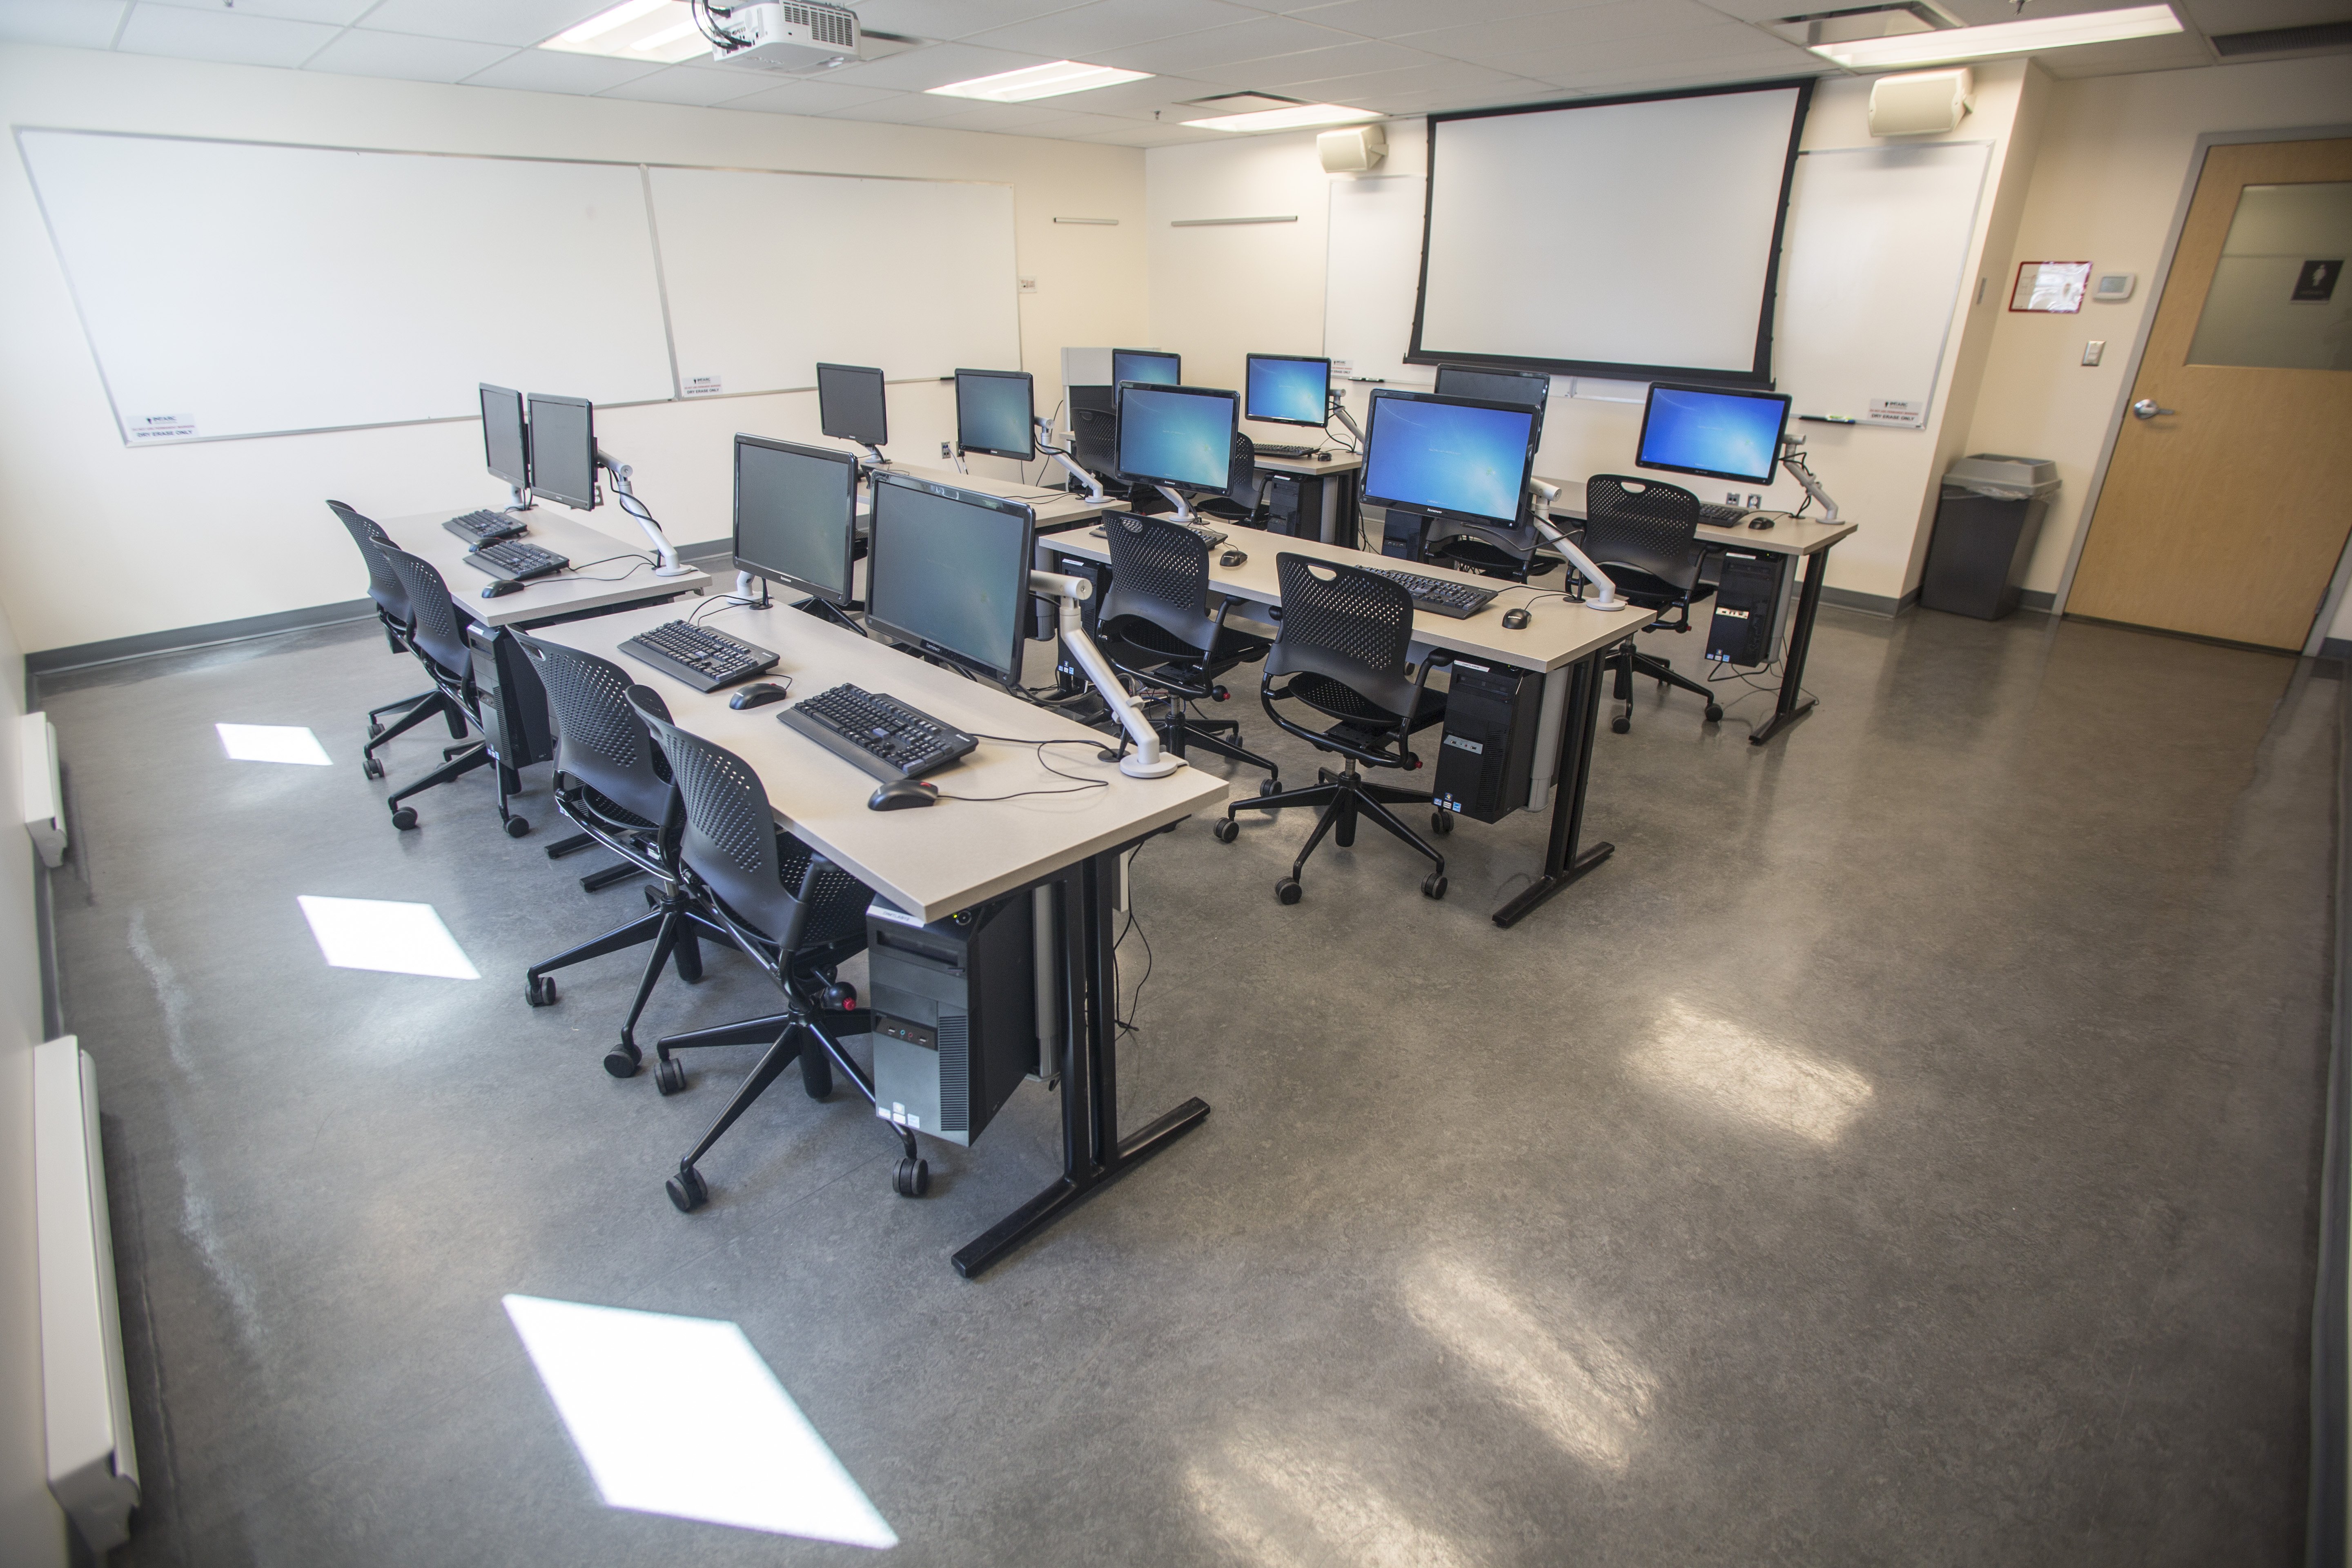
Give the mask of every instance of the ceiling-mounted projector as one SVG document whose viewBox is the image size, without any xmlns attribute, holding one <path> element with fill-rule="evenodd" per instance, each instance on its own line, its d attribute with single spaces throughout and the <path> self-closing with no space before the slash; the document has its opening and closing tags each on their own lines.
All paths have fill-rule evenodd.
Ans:
<svg viewBox="0 0 2352 1568">
<path fill-rule="evenodd" d="M 765 0 L 723 7 L 708 0 L 694 0 L 711 24 L 710 33 L 726 43 L 714 42 L 713 62 L 783 72 L 806 72 L 855 62 L 860 58 L 860 27 L 855 13 L 843 6 L 809 0 Z"/>
</svg>

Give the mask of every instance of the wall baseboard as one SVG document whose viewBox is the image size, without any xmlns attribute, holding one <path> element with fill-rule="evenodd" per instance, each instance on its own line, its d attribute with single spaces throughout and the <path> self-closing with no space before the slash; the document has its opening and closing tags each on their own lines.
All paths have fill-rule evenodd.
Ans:
<svg viewBox="0 0 2352 1568">
<path fill-rule="evenodd" d="M 2342 661 L 2352 660 L 2352 639 L 2329 637 L 2324 638 L 2317 658 Z"/>
<path fill-rule="evenodd" d="M 2020 592 L 2020 608 L 2048 613 L 2055 604 L 2055 593 L 2027 589 Z"/>
<path fill-rule="evenodd" d="M 1919 595 L 1916 589 L 1903 595 L 1900 599 L 1828 585 L 1823 585 L 1820 601 L 1825 605 L 1852 610 L 1892 619 L 1916 605 Z"/>
</svg>

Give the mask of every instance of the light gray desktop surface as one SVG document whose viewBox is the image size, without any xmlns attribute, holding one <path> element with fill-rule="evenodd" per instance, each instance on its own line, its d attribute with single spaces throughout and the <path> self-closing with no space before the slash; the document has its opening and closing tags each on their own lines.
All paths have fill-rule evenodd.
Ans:
<svg viewBox="0 0 2352 1568">
<path fill-rule="evenodd" d="M 440 572 L 457 603 L 475 622 L 491 627 L 534 624 L 547 619 L 709 590 L 711 577 L 697 568 L 677 577 L 655 577 L 652 568 L 627 558 L 651 553 L 645 540 L 615 537 L 543 503 L 520 515 L 530 528 L 522 540 L 563 555 L 575 564 L 570 571 L 525 583 L 520 592 L 484 600 L 478 593 L 495 579 L 465 563 L 469 543 L 441 526 L 449 519 L 480 508 L 464 505 L 382 521 L 379 524 L 400 548 L 428 562 Z"/>
</svg>

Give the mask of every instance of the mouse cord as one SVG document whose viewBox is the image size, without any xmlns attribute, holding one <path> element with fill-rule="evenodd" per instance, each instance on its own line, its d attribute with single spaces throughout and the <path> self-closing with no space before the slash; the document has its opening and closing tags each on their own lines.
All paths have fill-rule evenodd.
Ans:
<svg viewBox="0 0 2352 1568">
<path fill-rule="evenodd" d="M 939 798 L 974 804 L 996 802 L 1034 795 L 1069 795 L 1109 787 L 1109 781 L 1066 773 L 1054 766 L 1047 757 L 1047 748 L 1057 745 L 1084 745 L 1101 750 L 1101 741 L 1067 738 L 1043 740 L 1004 737 L 971 732 L 976 739 L 1008 744 L 1033 746 L 1041 769 L 1055 776 L 1073 781 L 1071 787 L 1024 790 L 994 796 L 976 797 L 941 794 Z"/>
</svg>

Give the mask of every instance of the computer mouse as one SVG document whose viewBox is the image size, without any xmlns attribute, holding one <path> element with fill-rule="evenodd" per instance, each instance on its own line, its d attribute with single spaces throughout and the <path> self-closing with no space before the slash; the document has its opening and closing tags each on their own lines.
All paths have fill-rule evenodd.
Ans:
<svg viewBox="0 0 2352 1568">
<path fill-rule="evenodd" d="M 1775 520 L 1769 516 L 1758 516 L 1750 519 L 1747 525 L 1750 530 L 1762 531 L 1769 530 L 1775 527 Z"/>
<path fill-rule="evenodd" d="M 730 697 L 729 704 L 730 709 L 739 710 L 756 708 L 784 700 L 788 695 L 787 689 L 773 682 L 761 681 L 743 687 Z"/>
<path fill-rule="evenodd" d="M 1248 558 L 1246 552 L 1239 549 L 1226 549 L 1220 556 L 1220 564 L 1226 568 L 1235 567 L 1245 563 Z"/>
<path fill-rule="evenodd" d="M 489 599 L 522 592 L 525 585 L 521 581 L 499 579 L 495 580 L 482 590 L 479 596 L 485 599 Z"/>
<path fill-rule="evenodd" d="M 873 793 L 866 803 L 870 810 L 887 811 L 934 805 L 940 797 L 936 786 L 913 779 L 901 779 L 882 784 Z"/>
<path fill-rule="evenodd" d="M 1529 612 L 1524 607 L 1514 607 L 1506 611 L 1501 617 L 1501 624 L 1507 629 L 1517 630 L 1528 627 L 1531 618 Z"/>
<path fill-rule="evenodd" d="M 1319 450 L 1314 454 L 1314 460 L 1320 462 L 1328 462 L 1332 460 L 1333 454 L 1327 450 Z"/>
</svg>

